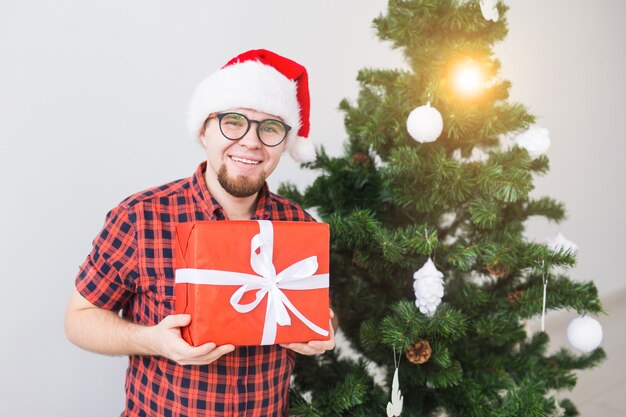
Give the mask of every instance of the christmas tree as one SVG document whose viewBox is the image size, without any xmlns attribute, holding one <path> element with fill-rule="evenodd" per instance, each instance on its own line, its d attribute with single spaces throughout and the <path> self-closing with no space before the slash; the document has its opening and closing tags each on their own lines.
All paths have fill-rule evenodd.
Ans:
<svg viewBox="0 0 626 417">
<path fill-rule="evenodd" d="M 303 193 L 287 183 L 279 192 L 316 211 L 331 227 L 331 291 L 340 329 L 359 357 L 340 357 L 336 350 L 318 358 L 298 357 L 291 397 L 291 415 L 298 416 L 493 416 L 521 416 L 578 415 L 575 405 L 558 394 L 576 384 L 575 370 L 593 367 L 604 358 L 604 352 L 592 341 L 585 354 L 568 349 L 548 354 L 549 336 L 543 331 L 527 334 L 525 322 L 546 310 L 571 309 L 582 315 L 603 312 L 592 282 L 572 282 L 566 270 L 575 264 L 575 252 L 571 247 L 533 242 L 523 236 L 525 220 L 538 215 L 558 223 L 566 217 L 563 204 L 549 197 L 531 198 L 533 176 L 547 173 L 549 165 L 545 152 L 549 139 L 545 130 L 534 126 L 534 118 L 523 105 L 507 102 L 511 83 L 498 77 L 499 64 L 492 51 L 493 44 L 507 35 L 504 3 L 486 0 L 390 0 L 387 13 L 373 20 L 379 37 L 403 51 L 411 70 L 362 69 L 358 74 L 360 90 L 357 102 L 341 101 L 348 138 L 343 156 L 330 158 L 321 148 L 316 161 L 305 166 L 321 173 Z M 576 335 L 585 345 L 588 334 Z M 371 376 L 383 373 L 382 382 Z"/>
</svg>

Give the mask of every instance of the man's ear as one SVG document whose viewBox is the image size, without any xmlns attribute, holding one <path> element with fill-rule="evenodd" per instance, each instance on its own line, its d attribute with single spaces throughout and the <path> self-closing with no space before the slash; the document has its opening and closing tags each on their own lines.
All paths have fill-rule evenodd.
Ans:
<svg viewBox="0 0 626 417">
<path fill-rule="evenodd" d="M 205 148 L 206 146 L 206 137 L 205 139 L 207 124 L 209 119 L 207 118 L 203 124 L 199 132 L 198 137 L 198 138 L 203 145 Z M 211 117 L 215 114 L 211 113 L 208 117 Z"/>
</svg>

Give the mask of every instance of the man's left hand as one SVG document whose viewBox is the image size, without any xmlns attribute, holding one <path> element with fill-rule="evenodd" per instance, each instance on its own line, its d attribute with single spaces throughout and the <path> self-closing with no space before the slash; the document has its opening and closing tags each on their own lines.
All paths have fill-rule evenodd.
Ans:
<svg viewBox="0 0 626 417">
<path fill-rule="evenodd" d="M 280 346 L 290 349 L 298 353 L 305 355 L 319 355 L 324 353 L 328 350 L 332 350 L 335 346 L 334 331 L 333 325 L 331 320 L 329 327 L 330 329 L 330 339 L 325 341 L 311 341 L 307 343 L 293 343 L 281 344 Z M 334 312 L 330 308 L 330 321 L 334 316 Z"/>
</svg>

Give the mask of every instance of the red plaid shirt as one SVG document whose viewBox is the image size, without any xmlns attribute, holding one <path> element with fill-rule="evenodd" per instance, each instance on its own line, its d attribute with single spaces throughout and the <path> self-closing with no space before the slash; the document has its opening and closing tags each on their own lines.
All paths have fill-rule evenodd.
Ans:
<svg viewBox="0 0 626 417">
<path fill-rule="evenodd" d="M 98 307 L 115 311 L 122 310 L 125 319 L 145 325 L 155 325 L 168 315 L 174 314 L 173 232 L 176 223 L 206 220 L 225 220 L 226 216 L 220 205 L 209 193 L 203 175 L 207 164 L 203 162 L 192 177 L 171 182 L 130 196 L 107 214 L 105 225 L 93 243 L 93 249 L 81 267 L 76 279 L 76 286 L 81 295 Z M 288 414 L 288 388 L 294 362 L 294 352 L 276 345 L 240 347 L 211 364 L 203 366 L 181 366 L 168 359 L 155 356 L 130 356 L 126 380 L 126 408 L 121 417 L 156 416 L 279 416 Z M 261 192 L 253 219 L 284 221 L 315 221 L 302 208 L 290 201 L 270 192 L 266 184 Z"/>
</svg>

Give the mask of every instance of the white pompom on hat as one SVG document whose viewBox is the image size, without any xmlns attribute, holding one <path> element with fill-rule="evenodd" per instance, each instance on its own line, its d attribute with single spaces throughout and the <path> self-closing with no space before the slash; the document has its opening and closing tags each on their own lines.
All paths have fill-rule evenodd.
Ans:
<svg viewBox="0 0 626 417">
<path fill-rule="evenodd" d="M 245 52 L 232 59 L 220 69 L 212 73 L 197 86 L 190 103 L 187 121 L 188 127 L 194 138 L 198 137 L 205 121 L 210 113 L 219 112 L 235 108 L 247 108 L 281 117 L 291 128 L 286 139 L 286 146 L 292 158 L 299 162 L 310 162 L 315 160 L 315 148 L 308 137 L 309 131 L 310 98 L 308 87 L 308 75 L 305 67 L 289 59 L 267 50 L 259 49 Z"/>
</svg>

